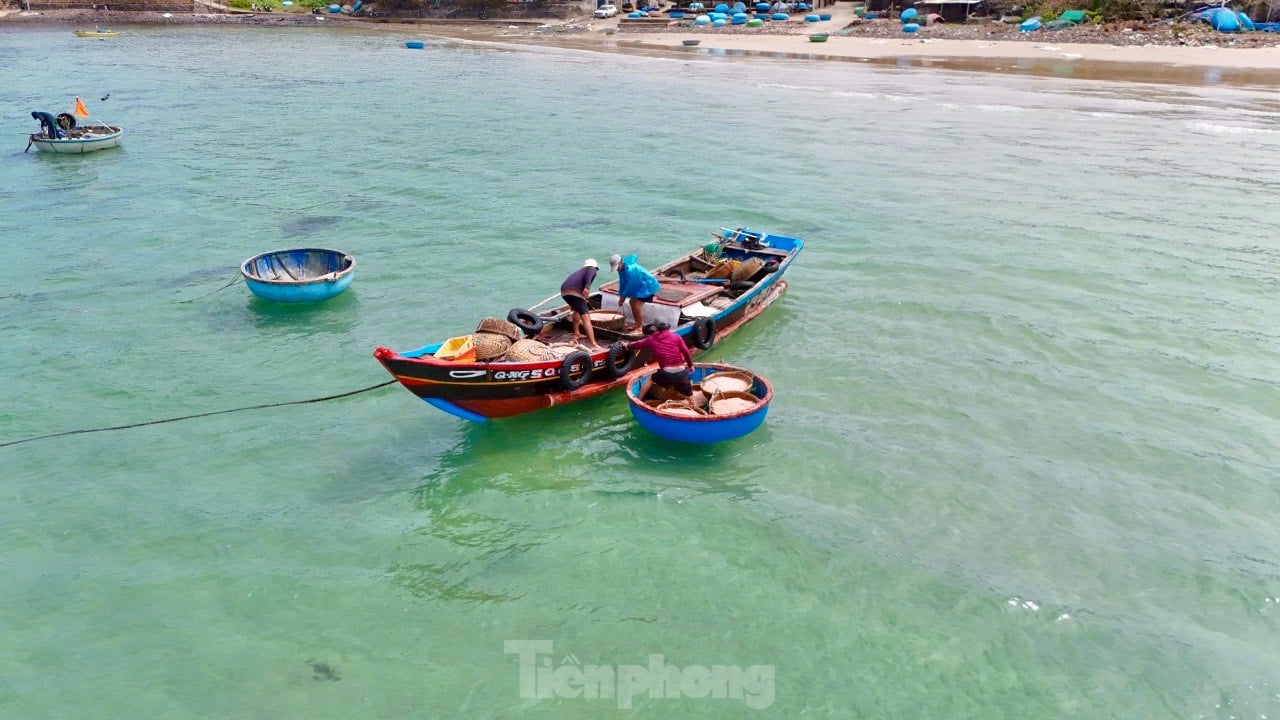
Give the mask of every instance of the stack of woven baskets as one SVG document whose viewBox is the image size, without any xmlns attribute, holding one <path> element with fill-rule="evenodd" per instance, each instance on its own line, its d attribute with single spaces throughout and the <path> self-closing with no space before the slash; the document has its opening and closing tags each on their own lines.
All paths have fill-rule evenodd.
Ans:
<svg viewBox="0 0 1280 720">
<path fill-rule="evenodd" d="M 702 383 L 693 385 L 693 394 L 689 397 L 681 396 L 674 390 L 655 385 L 650 389 L 647 404 L 664 413 L 687 417 L 736 414 L 757 406 L 762 401 L 750 392 L 755 380 L 750 374 L 736 371 L 716 373 L 704 379 Z"/>
<path fill-rule="evenodd" d="M 757 273 L 764 268 L 765 264 L 763 260 L 757 257 L 751 257 L 741 263 L 732 270 L 731 281 L 743 281 L 751 279 Z"/>
<path fill-rule="evenodd" d="M 522 332 L 515 324 L 503 319 L 492 317 L 486 317 L 479 324 L 474 335 L 474 343 L 476 350 L 476 360 L 484 362 L 494 360 L 506 354 L 516 342 L 521 340 Z"/>
<path fill-rule="evenodd" d="M 521 339 L 512 344 L 502 359 L 509 362 L 535 362 L 543 359 L 548 346 L 540 341 L 529 339 Z"/>
<path fill-rule="evenodd" d="M 559 360 L 580 349 L 577 345 L 558 343 L 549 345 L 533 339 L 521 339 L 514 342 L 499 359 L 504 362 L 535 362 L 553 360 Z"/>
<path fill-rule="evenodd" d="M 754 256 L 744 261 L 728 260 L 723 260 L 707 272 L 705 277 L 709 279 L 723 279 L 727 278 L 733 281 L 742 281 L 749 280 L 765 267 L 765 262 L 761 259 Z"/>
<path fill-rule="evenodd" d="M 705 277 L 708 279 L 722 279 L 730 277 L 735 269 L 736 261 L 728 260 L 723 260 L 706 273 Z"/>
<path fill-rule="evenodd" d="M 474 334 L 475 360 L 481 362 L 501 361 L 506 362 L 533 362 L 562 359 L 572 353 L 581 349 L 576 344 L 558 343 L 549 345 L 540 341 L 523 337 L 523 333 L 518 326 L 506 320 L 488 316 L 480 322 Z"/>
</svg>

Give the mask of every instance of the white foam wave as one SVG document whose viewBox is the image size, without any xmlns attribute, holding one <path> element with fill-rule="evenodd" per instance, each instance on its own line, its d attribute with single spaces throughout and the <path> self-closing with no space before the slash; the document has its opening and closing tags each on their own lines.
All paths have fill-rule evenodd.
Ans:
<svg viewBox="0 0 1280 720">
<path fill-rule="evenodd" d="M 794 85 L 779 83 L 762 83 L 757 87 L 764 88 L 805 91 L 808 92 L 821 92 L 823 93 L 830 92 L 831 88 L 798 85 Z"/>
<path fill-rule="evenodd" d="M 1023 112 L 1025 108 L 1016 106 L 1004 105 L 982 104 L 972 106 L 978 110 L 984 110 L 994 112 L 999 112 L 1018 113 Z"/>
<path fill-rule="evenodd" d="M 1220 134 L 1230 134 L 1234 135 L 1245 134 L 1260 134 L 1267 135 L 1280 134 L 1280 130 L 1275 129 L 1230 125 L 1226 125 L 1204 122 L 1189 122 L 1186 127 L 1195 130 Z"/>
</svg>

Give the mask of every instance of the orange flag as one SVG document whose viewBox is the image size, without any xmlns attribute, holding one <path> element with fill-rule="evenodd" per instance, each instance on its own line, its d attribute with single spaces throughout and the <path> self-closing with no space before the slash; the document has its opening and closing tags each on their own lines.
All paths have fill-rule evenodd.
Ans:
<svg viewBox="0 0 1280 720">
<path fill-rule="evenodd" d="M 89 113 L 80 99 L 76 96 L 75 101 L 74 116 L 89 118 Z"/>
</svg>

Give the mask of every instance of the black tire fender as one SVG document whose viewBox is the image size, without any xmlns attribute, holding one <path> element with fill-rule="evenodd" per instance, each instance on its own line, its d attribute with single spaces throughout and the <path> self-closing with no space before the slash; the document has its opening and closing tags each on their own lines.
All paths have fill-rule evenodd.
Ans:
<svg viewBox="0 0 1280 720">
<path fill-rule="evenodd" d="M 638 353 L 630 352 L 625 342 L 618 341 L 611 344 L 608 350 L 604 369 L 611 378 L 616 379 L 621 378 L 633 369 L 638 357 Z"/>
<path fill-rule="evenodd" d="M 684 272 L 678 269 L 672 269 L 664 272 L 664 276 L 678 279 L 678 281 L 683 283 L 688 281 Z"/>
<path fill-rule="evenodd" d="M 711 318 L 705 317 L 697 319 L 694 324 L 689 336 L 695 346 L 700 349 L 704 350 L 710 348 L 713 343 L 716 332 L 715 322 Z"/>
<path fill-rule="evenodd" d="M 575 351 L 566 356 L 561 362 L 559 372 L 559 381 L 562 389 L 568 392 L 578 389 L 589 381 L 592 373 L 592 360 L 589 354 L 582 351 Z M 584 369 L 580 375 L 575 378 L 571 374 L 572 367 L 580 362 Z"/>
<path fill-rule="evenodd" d="M 756 283 L 748 280 L 740 280 L 738 281 L 732 281 L 729 285 L 729 289 L 736 292 L 743 292 L 752 289 Z"/>
<path fill-rule="evenodd" d="M 545 324 L 545 320 L 531 311 L 520 308 L 515 308 L 508 313 L 507 320 L 513 323 L 529 336 L 535 335 L 541 331 Z"/>
<path fill-rule="evenodd" d="M 77 122 L 75 116 L 69 113 L 64 112 L 57 115 L 55 119 L 57 125 L 64 130 L 69 130 L 73 129 L 77 126 Z"/>
</svg>

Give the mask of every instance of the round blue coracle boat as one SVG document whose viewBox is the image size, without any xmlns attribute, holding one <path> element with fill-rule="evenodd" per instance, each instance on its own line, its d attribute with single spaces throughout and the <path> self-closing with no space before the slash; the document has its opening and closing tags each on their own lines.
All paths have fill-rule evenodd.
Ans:
<svg viewBox="0 0 1280 720">
<path fill-rule="evenodd" d="M 694 391 L 692 398 L 685 398 L 652 383 L 653 372 L 640 375 L 627 383 L 627 394 L 631 411 L 637 422 L 647 430 L 665 439 L 693 443 L 714 443 L 742 437 L 754 431 L 764 422 L 772 397 L 772 387 L 765 377 L 735 366 L 713 363 L 696 363 L 691 374 Z"/>
<path fill-rule="evenodd" d="M 329 299 L 345 291 L 354 278 L 356 263 L 352 256 L 337 250 L 318 248 L 298 248 L 267 252 L 250 258 L 242 263 L 240 270 L 249 289 L 256 295 L 266 300 L 278 302 L 311 302 Z"/>
</svg>

